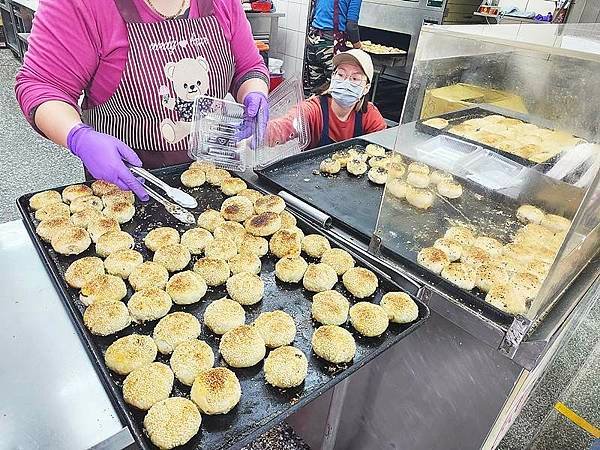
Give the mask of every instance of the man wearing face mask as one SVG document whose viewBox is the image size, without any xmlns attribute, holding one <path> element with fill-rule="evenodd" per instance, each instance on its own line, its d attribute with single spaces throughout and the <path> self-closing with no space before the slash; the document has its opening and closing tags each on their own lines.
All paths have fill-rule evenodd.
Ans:
<svg viewBox="0 0 600 450">
<path fill-rule="evenodd" d="M 371 58 L 366 52 L 358 49 L 353 49 L 348 51 L 337 54 L 333 59 L 334 70 L 329 88 L 322 95 L 309 98 L 300 105 L 303 110 L 309 128 L 310 142 L 309 148 L 314 148 L 349 139 L 385 129 L 386 123 L 376 106 L 366 100 L 373 74 L 373 66 Z M 274 146 L 295 137 L 295 130 L 291 119 L 285 118 L 269 122 L 266 134 L 266 138 L 268 146 Z"/>
</svg>

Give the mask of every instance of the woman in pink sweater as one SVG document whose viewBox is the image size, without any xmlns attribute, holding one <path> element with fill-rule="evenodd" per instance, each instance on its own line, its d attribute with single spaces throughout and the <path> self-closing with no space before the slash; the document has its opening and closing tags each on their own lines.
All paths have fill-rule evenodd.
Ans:
<svg viewBox="0 0 600 450">
<path fill-rule="evenodd" d="M 133 191 L 143 200 L 149 198 L 139 182 L 123 163 L 154 168 L 188 161 L 187 148 L 193 101 L 201 95 L 222 98 L 229 92 L 246 107 L 247 121 L 256 120 L 264 127 L 268 116 L 267 91 L 268 73 L 254 43 L 249 25 L 239 0 L 41 0 L 35 18 L 23 67 L 17 76 L 16 95 L 24 114 L 36 129 L 53 141 L 68 148 L 79 157 L 92 177 L 106 180 Z M 84 97 L 80 108 L 77 102 L 83 93 Z"/>
</svg>

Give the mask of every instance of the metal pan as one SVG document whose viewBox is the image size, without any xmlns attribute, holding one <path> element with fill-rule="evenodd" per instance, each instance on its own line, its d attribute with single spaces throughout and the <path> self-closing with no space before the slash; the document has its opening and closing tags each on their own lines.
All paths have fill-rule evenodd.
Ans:
<svg viewBox="0 0 600 450">
<path fill-rule="evenodd" d="M 214 449 L 239 448 L 250 442 L 300 408 L 320 395 L 398 342 L 421 324 L 429 315 L 428 307 L 415 298 L 419 308 L 419 319 L 412 324 L 391 326 L 382 337 L 366 339 L 356 335 L 357 353 L 352 365 L 340 367 L 327 364 L 311 353 L 310 339 L 316 326 L 310 318 L 311 296 L 298 285 L 287 285 L 276 280 L 274 274 L 275 257 L 269 256 L 263 258 L 262 277 L 265 281 L 265 298 L 257 305 L 246 308 L 248 324 L 264 311 L 283 309 L 295 318 L 297 333 L 294 344 L 306 354 L 309 360 L 309 371 L 305 383 L 297 388 L 283 391 L 265 384 L 261 363 L 249 369 L 234 369 L 240 380 L 243 393 L 241 403 L 228 414 L 220 416 L 203 416 L 201 432 L 183 448 L 190 449 Z M 62 275 L 75 257 L 59 256 L 35 234 L 36 221 L 28 207 L 28 201 L 32 193 L 18 198 L 17 203 L 26 227 L 65 306 L 123 423 L 129 427 L 138 445 L 145 449 L 153 448 L 143 429 L 144 413 L 124 403 L 121 390 L 123 378 L 106 369 L 103 356 L 106 349 L 115 339 L 134 332 L 150 335 L 156 322 L 143 325 L 133 325 L 111 337 L 92 336 L 83 324 L 82 316 L 84 307 L 78 298 L 78 291 L 67 286 Z M 137 249 L 149 260 L 151 255 L 141 243 L 148 230 L 160 226 L 171 226 L 182 232 L 190 227 L 177 221 L 158 204 L 151 203 L 144 205 L 137 203 L 135 219 L 121 227 L 134 236 Z M 198 200 L 199 207 L 193 211 L 196 215 L 208 207 L 218 209 L 224 197 L 218 188 L 203 186 L 188 191 Z M 224 288 L 210 289 L 203 301 L 194 305 L 174 306 L 172 311 L 187 311 L 202 320 L 204 309 L 211 301 L 226 296 Z M 155 175 L 173 186 L 182 187 L 178 177 L 187 165 L 153 171 Z M 402 290 L 384 274 L 378 271 L 380 287 L 371 300 L 377 303 L 385 292 Z M 203 327 L 201 336 L 213 349 L 216 358 L 215 365 L 225 365 L 218 354 L 218 338 Z M 190 388 L 176 381 L 171 395 L 189 397 Z M 297 224 L 306 233 L 319 233 L 318 229 L 300 219 Z M 355 254 L 358 265 L 372 268 L 369 262 Z M 339 282 L 335 288 L 345 294 L 343 286 Z M 168 364 L 168 359 L 160 355 L 157 360 Z M 92 255 L 92 251 L 88 251 L 80 256 Z"/>
</svg>

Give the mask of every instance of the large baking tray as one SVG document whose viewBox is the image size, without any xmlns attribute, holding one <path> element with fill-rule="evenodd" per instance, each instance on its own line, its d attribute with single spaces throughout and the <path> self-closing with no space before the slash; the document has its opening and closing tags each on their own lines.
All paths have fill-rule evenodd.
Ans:
<svg viewBox="0 0 600 450">
<path fill-rule="evenodd" d="M 311 295 L 296 285 L 287 285 L 276 280 L 274 274 L 275 258 L 267 257 L 263 259 L 262 277 L 265 281 L 265 298 L 257 305 L 246 308 L 248 324 L 264 311 L 283 309 L 294 317 L 298 331 L 293 345 L 304 351 L 309 360 L 309 371 L 305 383 L 297 388 L 283 391 L 265 384 L 261 364 L 247 369 L 234 369 L 240 380 L 243 394 L 240 404 L 228 414 L 220 416 L 203 415 L 200 433 L 183 448 L 190 449 L 212 449 L 239 448 L 250 442 L 300 408 L 316 398 L 405 337 L 420 325 L 429 315 L 428 307 L 415 298 L 419 308 L 418 321 L 404 325 L 392 324 L 386 333 L 378 338 L 363 338 L 346 326 L 356 336 L 357 352 L 353 363 L 343 367 L 326 364 L 311 352 L 310 340 L 315 327 L 310 315 Z M 67 287 L 63 277 L 65 270 L 76 257 L 59 256 L 35 234 L 36 221 L 28 207 L 28 201 L 32 194 L 28 194 L 16 200 L 26 228 L 66 308 L 123 423 L 127 425 L 139 446 L 145 449 L 153 448 L 143 429 L 143 413 L 124 403 L 121 388 L 124 377 L 112 373 L 105 367 L 103 355 L 106 349 L 115 339 L 134 332 L 151 334 L 155 321 L 144 326 L 134 325 L 111 337 L 92 336 L 83 324 L 82 314 L 85 308 L 78 298 L 78 290 Z M 191 227 L 175 221 L 160 205 L 153 202 L 143 205 L 137 202 L 135 219 L 121 227 L 134 236 L 137 249 L 149 260 L 149 254 L 141 242 L 148 229 L 160 226 L 171 226 L 181 231 Z M 195 216 L 208 207 L 218 208 L 225 197 L 217 188 L 204 186 L 190 191 L 200 201 Z M 201 320 L 206 304 L 226 295 L 223 288 L 210 290 L 204 299 L 195 305 L 181 306 L 174 305 L 172 311 L 188 311 Z M 355 255 L 358 264 L 377 271 L 381 284 L 373 299 L 377 303 L 385 291 L 402 290 L 384 274 L 376 270 L 360 256 Z M 159 169 L 153 173 L 174 186 L 181 187 L 179 176 L 186 166 Z M 214 349 L 216 366 L 225 365 L 218 352 L 218 337 L 203 328 L 200 338 L 204 340 Z M 188 397 L 190 388 L 180 384 L 176 379 L 172 395 Z M 298 223 L 305 233 L 319 233 L 318 229 L 300 219 Z M 157 360 L 168 364 L 168 358 L 159 355 Z M 339 282 L 335 289 L 347 294 Z M 92 255 L 92 251 L 88 250 L 80 256 Z"/>
</svg>

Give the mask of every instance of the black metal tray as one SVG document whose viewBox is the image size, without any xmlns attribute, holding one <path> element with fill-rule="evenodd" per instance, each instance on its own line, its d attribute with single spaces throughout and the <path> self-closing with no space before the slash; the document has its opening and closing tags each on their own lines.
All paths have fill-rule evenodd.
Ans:
<svg viewBox="0 0 600 450">
<path fill-rule="evenodd" d="M 311 319 L 311 295 L 299 286 L 280 283 L 274 276 L 275 257 L 269 256 L 262 259 L 262 277 L 265 282 L 265 296 L 257 306 L 245 307 L 248 324 L 264 311 L 283 309 L 294 317 L 298 331 L 293 344 L 305 352 L 309 361 L 308 375 L 303 385 L 295 389 L 279 390 L 266 384 L 262 371 L 262 364 L 246 369 L 234 369 L 241 383 L 242 397 L 240 404 L 228 414 L 219 416 L 203 415 L 200 433 L 182 448 L 191 449 L 212 449 L 239 448 L 250 442 L 300 408 L 332 387 L 409 334 L 429 316 L 429 309 L 415 298 L 419 308 L 418 321 L 404 325 L 392 324 L 383 336 L 378 338 L 363 338 L 346 325 L 356 338 L 357 352 L 352 364 L 341 367 L 327 364 L 312 353 L 310 339 L 316 326 Z M 17 203 L 25 225 L 66 308 L 123 423 L 128 426 L 140 447 L 146 449 L 153 448 L 143 429 L 144 413 L 124 403 L 121 388 L 124 378 L 109 371 L 105 366 L 103 356 L 107 347 L 118 338 L 133 332 L 151 334 L 156 321 L 143 326 L 134 324 L 117 334 L 109 337 L 93 336 L 84 325 L 82 315 L 85 308 L 78 298 L 78 290 L 68 287 L 62 275 L 75 258 L 94 254 L 92 249 L 76 257 L 59 256 L 35 234 L 36 221 L 28 207 L 28 201 L 32 193 L 18 198 Z M 135 248 L 149 260 L 149 254 L 141 241 L 149 229 L 159 226 L 171 226 L 181 231 L 191 227 L 178 222 L 164 210 L 162 206 L 154 202 L 143 205 L 137 202 L 135 219 L 121 227 L 135 237 Z M 199 207 L 193 212 L 196 216 L 207 207 L 218 208 L 225 197 L 218 188 L 205 186 L 189 191 L 198 199 Z M 224 287 L 210 290 L 203 300 L 197 304 L 184 306 L 174 305 L 171 311 L 187 311 L 201 320 L 205 308 L 211 301 L 226 296 Z M 354 255 L 358 265 L 376 270 L 381 285 L 371 300 L 378 302 L 384 292 L 402 290 L 385 275 L 377 270 L 361 257 Z M 178 176 L 188 166 L 179 166 L 153 171 L 158 176 L 173 186 L 182 187 Z M 218 352 L 218 337 L 203 327 L 201 338 L 213 348 L 216 366 L 225 365 Z M 190 388 L 175 381 L 172 396 L 189 397 Z M 319 233 L 318 229 L 300 219 L 297 224 L 307 233 Z M 340 282 L 334 287 L 353 301 Z M 159 354 L 156 360 L 168 364 L 168 357 Z M 190 267 L 197 258 L 193 257 Z"/>
</svg>

